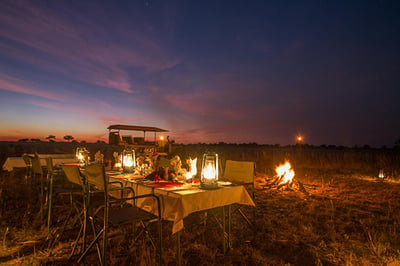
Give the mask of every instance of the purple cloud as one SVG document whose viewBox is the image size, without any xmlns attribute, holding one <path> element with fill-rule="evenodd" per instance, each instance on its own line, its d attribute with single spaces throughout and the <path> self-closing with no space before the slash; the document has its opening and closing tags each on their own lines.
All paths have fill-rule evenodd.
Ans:
<svg viewBox="0 0 400 266">
<path fill-rule="evenodd" d="M 20 93 L 45 98 L 51 100 L 58 100 L 63 97 L 60 93 L 52 91 L 52 92 L 47 91 L 40 89 L 28 87 L 30 86 L 26 84 L 17 84 L 19 83 L 23 83 L 23 81 L 17 79 L 0 73 L 0 89 L 6 90 L 8 91 Z"/>
<path fill-rule="evenodd" d="M 115 89 L 127 93 L 136 92 L 126 68 L 137 67 L 152 72 L 162 71 L 176 65 L 180 60 L 169 56 L 167 52 L 162 49 L 162 43 L 157 42 L 151 35 L 145 32 L 128 28 L 114 28 L 111 37 L 110 32 L 103 29 L 104 25 L 96 23 L 86 18 L 86 14 L 81 13 L 77 10 L 68 10 L 74 14 L 75 20 L 67 19 L 51 10 L 35 5 L 30 2 L 11 2 L 2 4 L 2 11 L 0 11 L 0 23 L 4 26 L 0 34 L 4 38 L 12 42 L 0 43 L 4 53 L 26 63 L 33 64 L 47 71 L 64 75 L 70 78 L 96 85 Z M 116 42 L 111 38 L 124 39 L 121 43 Z M 18 49 L 15 43 L 20 44 Z"/>
</svg>

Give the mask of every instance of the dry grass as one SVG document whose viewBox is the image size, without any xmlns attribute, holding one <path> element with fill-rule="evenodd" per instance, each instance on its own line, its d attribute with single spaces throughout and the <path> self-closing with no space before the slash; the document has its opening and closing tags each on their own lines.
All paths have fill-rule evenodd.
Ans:
<svg viewBox="0 0 400 266">
<path fill-rule="evenodd" d="M 246 240 L 252 240 L 251 233 L 239 217 L 234 218 L 233 239 L 233 248 L 226 255 L 222 254 L 221 236 L 219 230 L 210 219 L 206 226 L 197 222 L 205 219 L 203 215 L 192 215 L 184 222 L 187 226 L 182 236 L 183 263 L 189 265 L 207 265 L 216 264 L 239 265 L 400 265 L 399 244 L 400 246 L 399 231 L 400 215 L 397 210 L 400 206 L 400 185 L 392 181 L 378 182 L 366 176 L 328 175 L 310 175 L 299 176 L 310 196 L 298 191 L 280 191 L 266 190 L 259 186 L 268 176 L 259 173 L 257 180 L 257 232 L 253 243 Z M 7 265 L 23 264 L 38 265 L 60 265 L 76 262 L 67 260 L 74 234 L 78 231 L 72 231 L 51 249 L 47 248 L 49 242 L 47 232 L 37 214 L 38 206 L 34 206 L 35 199 L 25 197 L 27 188 L 21 184 L 23 171 L 11 177 L 2 177 L 2 202 L 0 263 Z M 153 252 L 145 242 L 135 246 L 129 243 L 129 234 L 112 240 L 110 244 L 109 261 L 112 265 L 125 264 L 146 265 L 155 263 Z M 167 264 L 175 264 L 175 237 L 170 235 L 171 223 L 164 222 L 164 259 Z M 96 263 L 96 253 L 91 253 L 87 260 L 87 264 Z M 67 207 L 58 210 L 56 215 L 60 217 L 67 211 Z"/>
<path fill-rule="evenodd" d="M 358 152 L 353 157 L 344 152 L 329 151 L 325 156 L 322 151 L 309 151 L 302 167 L 300 157 L 296 157 L 296 152 L 277 151 L 271 157 L 261 149 L 239 152 L 235 149 L 225 148 L 220 151 L 221 157 L 256 161 L 258 170 L 256 182 L 257 230 L 255 239 L 240 217 L 235 216 L 233 221 L 232 248 L 227 254 L 222 254 L 221 234 L 213 220 L 207 220 L 204 214 L 193 214 L 185 220 L 185 230 L 181 233 L 182 260 L 185 265 L 389 265 L 400 265 L 400 211 L 400 184 L 395 173 L 385 182 L 377 182 L 375 178 L 376 174 L 372 166 L 383 165 L 394 172 L 398 171 L 394 158 L 383 154 L 364 155 Z M 50 239 L 43 222 L 38 215 L 37 190 L 24 184 L 24 171 L 15 171 L 14 175 L 6 177 L 3 171 L 0 181 L 0 264 L 56 265 L 76 264 L 75 260 L 69 261 L 68 257 L 74 237 L 78 229 L 68 231 L 57 245 L 49 250 L 48 246 Z M 122 235 L 110 241 L 109 262 L 113 265 L 155 265 L 154 253 L 145 240 L 135 246 L 130 241 L 130 228 Z M 273 178 L 273 167 L 276 162 L 280 162 L 287 156 L 293 163 L 297 178 L 302 182 L 309 195 L 293 190 L 280 191 L 264 189 L 261 185 L 266 179 Z M 175 236 L 171 236 L 171 223 L 165 222 L 163 227 L 164 251 L 164 262 L 168 265 L 175 265 Z M 57 204 L 65 207 L 55 208 L 55 216 L 61 221 L 69 208 L 65 201 L 58 199 Z M 96 254 L 92 252 L 86 259 L 86 264 L 97 264 Z M 350 161 L 344 166 L 339 163 L 346 157 Z M 362 168 L 361 162 L 365 162 L 365 171 L 357 170 Z M 192 151 L 181 152 L 181 158 Z M 58 229 L 62 226 L 58 222 L 54 229 Z M 197 151 L 200 155 L 202 150 Z"/>
</svg>

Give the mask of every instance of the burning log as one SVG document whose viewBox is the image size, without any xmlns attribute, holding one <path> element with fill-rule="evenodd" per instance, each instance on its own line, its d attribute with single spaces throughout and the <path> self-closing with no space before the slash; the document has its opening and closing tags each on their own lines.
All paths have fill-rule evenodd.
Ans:
<svg viewBox="0 0 400 266">
<path fill-rule="evenodd" d="M 302 192 L 308 196 L 309 194 L 304 187 L 304 186 L 300 181 L 295 178 L 295 174 L 289 162 L 286 162 L 286 163 L 277 167 L 276 170 L 277 175 L 274 179 L 270 180 L 265 179 L 266 183 L 262 185 L 264 189 L 267 187 L 270 189 L 281 190 L 297 190 Z"/>
</svg>

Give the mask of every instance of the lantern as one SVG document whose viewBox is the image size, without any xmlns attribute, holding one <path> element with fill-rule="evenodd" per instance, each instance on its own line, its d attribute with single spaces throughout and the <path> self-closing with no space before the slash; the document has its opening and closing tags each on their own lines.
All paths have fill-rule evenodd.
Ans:
<svg viewBox="0 0 400 266">
<path fill-rule="evenodd" d="M 122 154 L 122 161 L 121 159 L 122 164 L 122 168 L 124 173 L 133 173 L 135 169 L 136 163 L 135 155 L 135 151 L 132 149 L 125 149 Z"/>
<path fill-rule="evenodd" d="M 207 153 L 203 155 L 202 168 L 202 170 L 200 182 L 200 187 L 204 189 L 214 189 L 218 187 L 217 180 L 218 182 L 218 154 L 214 153 Z"/>
<path fill-rule="evenodd" d="M 76 159 L 83 165 L 88 163 L 89 157 L 88 158 L 89 151 L 84 147 L 78 147 L 76 150 Z"/>
<path fill-rule="evenodd" d="M 382 180 L 385 178 L 384 171 L 381 169 L 379 172 L 378 178 Z"/>
</svg>

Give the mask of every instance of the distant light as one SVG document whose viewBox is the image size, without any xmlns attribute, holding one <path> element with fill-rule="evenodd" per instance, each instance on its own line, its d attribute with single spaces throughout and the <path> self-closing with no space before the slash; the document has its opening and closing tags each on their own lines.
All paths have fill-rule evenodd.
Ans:
<svg viewBox="0 0 400 266">
<path fill-rule="evenodd" d="M 384 171 L 381 169 L 379 172 L 378 178 L 380 179 L 384 179 L 385 178 Z"/>
<path fill-rule="evenodd" d="M 164 140 L 164 136 L 160 136 L 160 140 L 163 141 Z"/>
<path fill-rule="evenodd" d="M 297 136 L 297 140 L 298 142 L 302 142 L 303 141 L 303 137 L 301 136 Z"/>
</svg>

